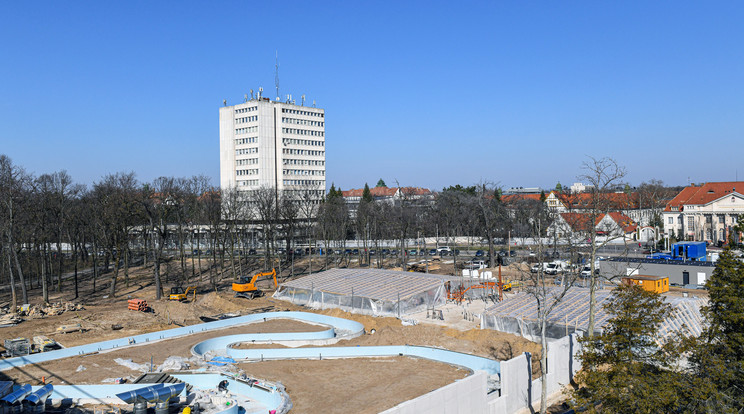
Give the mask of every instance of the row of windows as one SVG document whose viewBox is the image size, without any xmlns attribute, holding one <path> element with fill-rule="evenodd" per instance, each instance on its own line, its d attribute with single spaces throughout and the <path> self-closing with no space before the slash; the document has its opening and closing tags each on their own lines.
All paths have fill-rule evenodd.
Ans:
<svg viewBox="0 0 744 414">
<path fill-rule="evenodd" d="M 253 115 L 255 116 L 236 118 L 236 120 L 235 120 L 237 124 L 249 122 L 254 122 L 258 120 L 258 115 Z"/>
<path fill-rule="evenodd" d="M 325 185 L 325 181 L 319 180 L 283 180 L 283 184 L 286 186 L 293 185 L 302 185 L 319 186 L 323 186 Z"/>
<path fill-rule="evenodd" d="M 323 127 L 325 122 L 319 121 L 305 120 L 301 119 L 291 118 L 287 118 L 283 117 L 282 120 L 283 123 L 287 123 L 301 125 L 314 126 Z"/>
<path fill-rule="evenodd" d="M 257 186 L 259 180 L 257 179 L 253 180 L 243 180 L 237 181 L 238 186 Z"/>
<path fill-rule="evenodd" d="M 301 129 L 291 128 L 282 128 L 282 133 L 287 133 L 299 135 L 323 136 L 324 136 L 324 132 L 322 131 L 314 131 Z"/>
<path fill-rule="evenodd" d="M 255 111 L 257 111 L 257 106 L 253 107 L 235 109 L 235 114 L 244 113 Z"/>
<path fill-rule="evenodd" d="M 284 138 L 283 140 L 283 144 L 286 145 L 297 145 L 318 146 L 324 146 L 324 141 L 309 140 Z"/>
<path fill-rule="evenodd" d="M 304 155 L 319 156 L 323 156 L 325 155 L 325 151 L 304 150 L 298 149 L 286 149 L 286 148 L 282 150 L 283 154 L 294 155 Z"/>
<path fill-rule="evenodd" d="M 713 215 L 706 215 L 705 220 L 706 224 L 712 224 L 713 220 Z M 725 215 L 718 215 L 717 220 L 719 224 L 725 224 Z M 688 216 L 688 226 L 693 228 L 694 224 L 694 216 Z M 682 225 L 683 223 L 683 217 L 678 215 L 677 220 L 677 224 Z M 668 217 L 668 224 L 674 224 L 674 217 Z M 736 216 L 731 216 L 731 221 L 734 225 L 736 222 Z"/>
<path fill-rule="evenodd" d="M 290 169 L 286 169 L 282 171 L 284 175 L 315 175 L 324 176 L 326 171 L 322 170 L 302 170 Z"/>
<path fill-rule="evenodd" d="M 296 199 L 305 201 L 308 198 L 316 197 L 321 198 L 325 196 L 325 190 L 306 190 L 302 189 L 300 190 L 284 190 L 284 194 L 294 197 Z"/>
<path fill-rule="evenodd" d="M 243 170 L 236 170 L 236 174 L 237 176 L 250 175 L 257 175 L 259 170 L 257 169 L 247 169 Z"/>
<path fill-rule="evenodd" d="M 258 158 L 250 158 L 246 159 L 240 159 L 236 160 L 236 166 L 253 165 L 258 164 Z"/>
<path fill-rule="evenodd" d="M 258 153 L 258 148 L 254 147 L 252 148 L 247 148 L 237 149 L 236 151 L 236 155 L 240 155 L 249 154 Z"/>
<path fill-rule="evenodd" d="M 319 166 L 323 166 L 325 165 L 325 161 L 321 160 L 313 160 L 293 159 L 284 159 L 283 162 L 284 165 L 302 165 Z"/>
<path fill-rule="evenodd" d="M 252 127 L 237 128 L 235 131 L 236 134 L 243 134 L 247 133 L 256 132 L 258 131 L 258 126 L 250 126 Z"/>
<path fill-rule="evenodd" d="M 324 113 L 320 112 L 314 112 L 298 110 L 283 108 L 281 113 L 286 113 L 300 115 L 311 116 L 324 117 Z"/>
<path fill-rule="evenodd" d="M 239 138 L 235 140 L 235 144 L 237 145 L 254 143 L 258 143 L 258 137 L 250 137 L 246 138 Z"/>
</svg>

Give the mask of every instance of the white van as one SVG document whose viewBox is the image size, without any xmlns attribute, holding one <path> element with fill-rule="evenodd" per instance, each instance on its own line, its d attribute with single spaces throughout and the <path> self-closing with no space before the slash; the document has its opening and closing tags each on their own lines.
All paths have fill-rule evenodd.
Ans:
<svg viewBox="0 0 744 414">
<path fill-rule="evenodd" d="M 545 268 L 545 273 L 549 275 L 556 275 L 564 272 L 569 269 L 569 265 L 564 261 L 557 260 L 548 264 L 546 270 Z"/>
</svg>

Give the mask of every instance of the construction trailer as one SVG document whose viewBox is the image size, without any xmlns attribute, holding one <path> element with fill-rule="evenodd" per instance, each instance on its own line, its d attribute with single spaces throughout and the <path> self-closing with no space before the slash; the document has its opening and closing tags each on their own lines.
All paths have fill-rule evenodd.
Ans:
<svg viewBox="0 0 744 414">
<path fill-rule="evenodd" d="M 664 276 L 635 275 L 631 275 L 626 277 L 621 278 L 622 283 L 629 285 L 636 285 L 647 291 L 653 292 L 661 294 L 669 291 L 669 278 Z"/>
</svg>

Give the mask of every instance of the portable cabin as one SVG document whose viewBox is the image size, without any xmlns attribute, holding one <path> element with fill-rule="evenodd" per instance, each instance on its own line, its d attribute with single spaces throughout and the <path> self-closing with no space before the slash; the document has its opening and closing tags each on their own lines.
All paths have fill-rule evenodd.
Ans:
<svg viewBox="0 0 744 414">
<path fill-rule="evenodd" d="M 669 291 L 669 278 L 666 276 L 657 276 L 635 275 L 630 275 L 632 276 L 623 277 L 622 282 L 627 285 L 637 285 L 641 287 L 645 290 L 657 293 L 664 293 Z"/>
</svg>

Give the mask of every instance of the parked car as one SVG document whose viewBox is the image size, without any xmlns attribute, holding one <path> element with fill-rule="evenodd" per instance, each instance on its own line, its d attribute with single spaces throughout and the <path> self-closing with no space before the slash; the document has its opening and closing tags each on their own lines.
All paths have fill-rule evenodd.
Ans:
<svg viewBox="0 0 744 414">
<path fill-rule="evenodd" d="M 429 251 L 429 255 L 432 256 L 438 255 L 436 254 L 438 253 L 436 249 L 430 249 Z"/>
<path fill-rule="evenodd" d="M 359 255 L 359 249 L 353 249 L 352 252 L 353 255 Z"/>
<path fill-rule="evenodd" d="M 482 250 L 477 250 L 475 254 L 476 257 L 483 257 L 485 254 L 486 253 Z"/>
<path fill-rule="evenodd" d="M 440 246 L 437 250 L 440 256 L 445 256 L 451 253 L 451 248 L 448 246 Z"/>
<path fill-rule="evenodd" d="M 376 250 L 374 249 L 370 249 L 369 251 L 369 255 L 371 256 L 375 256 L 376 254 Z"/>
<path fill-rule="evenodd" d="M 394 249 L 390 251 L 390 255 L 393 256 L 397 256 L 398 254 L 398 250 L 396 249 Z"/>
<path fill-rule="evenodd" d="M 390 255 L 391 253 L 390 249 L 387 249 L 385 248 L 381 250 L 381 254 L 384 256 Z"/>
<path fill-rule="evenodd" d="M 352 254 L 352 250 L 350 249 L 345 249 L 344 252 L 345 255 L 350 255 Z"/>
<path fill-rule="evenodd" d="M 485 262 L 486 261 L 473 259 L 469 262 L 466 262 L 466 266 L 470 269 L 479 269 L 484 268 L 487 266 Z"/>
</svg>

